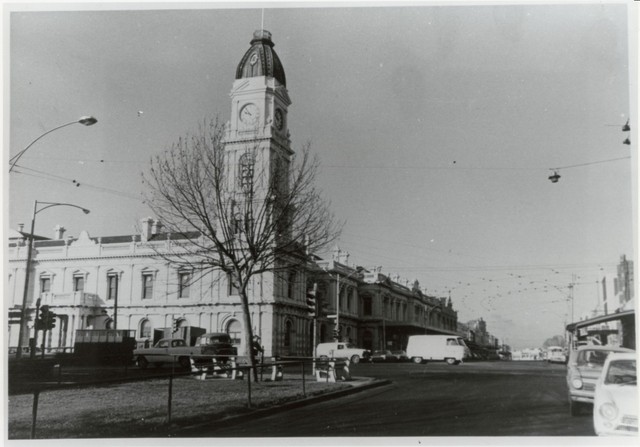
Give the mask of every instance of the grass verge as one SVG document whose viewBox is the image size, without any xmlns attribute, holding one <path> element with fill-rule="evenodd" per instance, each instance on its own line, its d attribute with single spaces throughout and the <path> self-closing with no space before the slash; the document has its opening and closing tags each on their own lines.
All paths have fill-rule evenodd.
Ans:
<svg viewBox="0 0 640 447">
<path fill-rule="evenodd" d="M 149 437 L 163 437 L 173 428 L 217 420 L 251 411 L 247 406 L 247 384 L 245 380 L 211 379 L 201 380 L 189 376 L 173 378 L 171 425 L 167 424 L 169 379 L 158 379 L 114 385 L 44 392 L 40 394 L 36 426 L 36 439 Z M 251 382 L 252 409 L 263 408 L 302 398 L 302 382 L 300 378 L 288 378 L 285 374 L 285 380 L 278 382 Z M 9 396 L 8 411 L 8 439 L 29 439 L 31 432 L 33 394 Z M 311 396 L 350 387 L 346 384 L 317 382 L 310 375 L 306 383 L 306 395 Z"/>
</svg>

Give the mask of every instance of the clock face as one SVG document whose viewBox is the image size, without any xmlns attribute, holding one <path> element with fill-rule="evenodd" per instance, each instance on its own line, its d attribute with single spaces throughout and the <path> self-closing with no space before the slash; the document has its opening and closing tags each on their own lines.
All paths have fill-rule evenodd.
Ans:
<svg viewBox="0 0 640 447">
<path fill-rule="evenodd" d="M 242 107 L 240 111 L 240 115 L 239 117 L 241 122 L 248 125 L 255 125 L 258 121 L 259 114 L 257 106 L 253 103 L 249 103 Z"/>
<path fill-rule="evenodd" d="M 282 111 L 280 109 L 276 109 L 274 118 L 275 120 L 275 125 L 278 130 L 282 130 L 284 126 L 284 119 Z"/>
</svg>

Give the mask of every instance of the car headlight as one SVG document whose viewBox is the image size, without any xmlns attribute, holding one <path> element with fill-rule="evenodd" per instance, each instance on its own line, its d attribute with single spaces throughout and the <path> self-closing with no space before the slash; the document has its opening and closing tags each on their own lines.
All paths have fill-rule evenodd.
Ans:
<svg viewBox="0 0 640 447">
<path fill-rule="evenodd" d="M 580 389 L 583 387 L 583 383 L 581 379 L 579 378 L 573 378 L 571 382 L 572 386 L 576 389 Z"/>
<path fill-rule="evenodd" d="M 598 410 L 600 414 L 604 419 L 611 420 L 615 419 L 617 417 L 618 411 L 618 410 L 614 403 L 608 402 L 601 405 Z"/>
</svg>

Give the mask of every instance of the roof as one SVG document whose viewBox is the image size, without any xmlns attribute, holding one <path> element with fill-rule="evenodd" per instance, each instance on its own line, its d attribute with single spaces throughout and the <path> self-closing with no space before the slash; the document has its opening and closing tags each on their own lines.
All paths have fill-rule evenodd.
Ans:
<svg viewBox="0 0 640 447">
<path fill-rule="evenodd" d="M 582 327 L 586 327 L 602 323 L 629 318 L 634 318 L 635 314 L 635 310 L 631 308 L 630 310 L 618 312 L 585 320 L 577 322 L 571 323 L 566 326 L 566 330 L 570 332 Z"/>
<path fill-rule="evenodd" d="M 266 30 L 256 30 L 250 43 L 251 46 L 244 55 L 239 64 L 236 71 L 236 79 L 239 79 L 264 76 L 275 78 L 280 84 L 286 87 L 286 79 L 284 69 L 281 62 L 273 49 L 274 45 L 271 39 L 271 33 Z"/>
<path fill-rule="evenodd" d="M 619 346 L 607 345 L 600 345 L 590 344 L 588 345 L 582 345 L 577 347 L 576 351 L 589 350 L 613 351 L 618 352 L 635 352 L 634 350 L 627 348 Z"/>
<path fill-rule="evenodd" d="M 168 239 L 172 241 L 181 240 L 192 240 L 200 237 L 200 232 L 196 231 L 189 231 L 191 232 L 171 233 L 161 233 L 155 234 L 150 237 L 149 241 L 163 241 Z M 90 239 L 96 243 L 100 240 L 100 244 L 131 243 L 135 238 L 136 242 L 141 242 L 139 233 L 134 235 L 122 235 L 98 237 L 91 237 Z M 34 246 L 39 248 L 48 247 L 64 246 L 70 239 L 48 239 L 35 236 L 34 239 Z M 10 241 L 9 247 L 15 246 L 16 242 Z M 77 238 L 72 238 L 71 243 L 77 240 Z"/>
</svg>

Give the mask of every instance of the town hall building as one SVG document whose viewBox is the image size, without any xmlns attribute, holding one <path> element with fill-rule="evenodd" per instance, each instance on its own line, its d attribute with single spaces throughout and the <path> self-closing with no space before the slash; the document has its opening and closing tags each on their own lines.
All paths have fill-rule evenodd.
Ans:
<svg viewBox="0 0 640 447">
<path fill-rule="evenodd" d="M 21 346 L 28 346 L 28 338 L 33 337 L 36 299 L 56 314 L 56 327 L 47 334 L 46 348 L 50 350 L 70 350 L 74 345 L 76 331 L 82 329 L 126 329 L 134 331 L 138 343 L 150 343 L 167 336 L 193 337 L 205 332 L 227 332 L 241 353 L 245 353 L 242 309 L 238 293 L 229 277 L 217 270 L 196 278 L 193 271 L 173 266 L 157 254 L 179 243 L 182 236 L 164 231 L 160 220 L 148 218 L 140 222 L 141 232 L 132 235 L 93 237 L 83 231 L 76 237 L 65 237 L 63 228 L 57 227 L 52 239 L 34 236 L 24 333 Z M 338 337 L 370 349 L 403 349 L 409 334 L 456 333 L 457 316 L 450 299 L 427 296 L 416 281 L 411 283 L 383 274 L 380 267 L 367 268 L 349 264 L 347 254 L 336 247 L 330 260 L 315 258 L 284 274 L 266 273 L 254 276 L 249 286 L 252 332 L 260 337 L 266 356 L 312 356 L 314 340 L 319 343 Z M 288 127 L 290 100 L 283 66 L 275 51 L 270 31 L 257 30 L 238 66 L 231 91 L 231 115 L 225 130 L 224 143 L 228 162 L 238 167 L 233 171 L 242 176 L 247 144 L 255 145 L 260 163 L 288 169 L 293 155 Z M 22 308 L 29 234 L 21 230 L 12 232 L 9 242 L 5 304 L 9 309 L 8 341 L 10 347 L 18 346 L 20 321 L 12 317 Z M 306 295 L 315 286 L 319 311 L 314 319 L 309 312 Z"/>
</svg>

